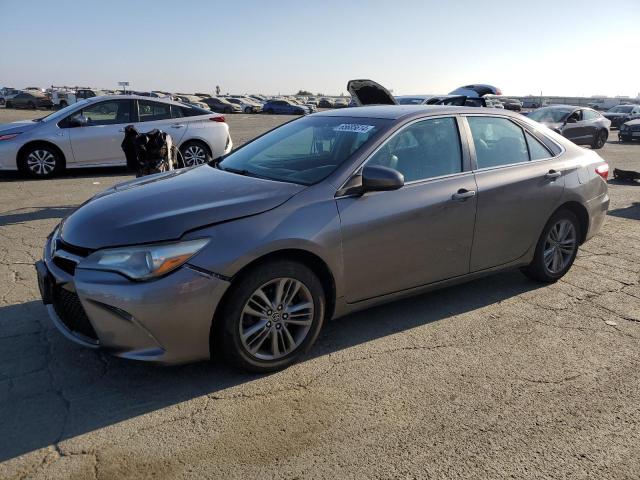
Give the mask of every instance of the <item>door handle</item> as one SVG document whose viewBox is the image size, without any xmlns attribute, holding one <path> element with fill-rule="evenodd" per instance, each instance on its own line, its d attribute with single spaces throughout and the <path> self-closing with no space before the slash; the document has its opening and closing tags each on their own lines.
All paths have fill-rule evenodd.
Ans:
<svg viewBox="0 0 640 480">
<path fill-rule="evenodd" d="M 172 124 L 171 127 L 174 128 L 182 128 L 186 125 L 182 124 Z"/>
<path fill-rule="evenodd" d="M 463 188 L 458 190 L 458 192 L 452 195 L 452 199 L 456 201 L 465 201 L 466 199 L 474 197 L 476 195 L 476 191 L 472 190 L 468 190 Z"/>
<path fill-rule="evenodd" d="M 545 179 L 553 180 L 554 179 L 558 178 L 563 174 L 560 172 L 552 169 L 547 173 L 545 175 Z"/>
</svg>

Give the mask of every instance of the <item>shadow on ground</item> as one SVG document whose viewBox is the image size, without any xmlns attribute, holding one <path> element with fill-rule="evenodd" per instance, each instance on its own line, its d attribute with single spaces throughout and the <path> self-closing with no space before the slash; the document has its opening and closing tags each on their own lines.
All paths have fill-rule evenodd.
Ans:
<svg viewBox="0 0 640 480">
<path fill-rule="evenodd" d="M 70 438 L 204 395 L 256 380 L 259 376 L 239 373 L 216 361 L 176 367 L 162 367 L 117 359 L 95 351 L 79 347 L 65 339 L 52 327 L 40 302 L 34 301 L 0 308 L 0 462 Z M 345 317 L 327 324 L 311 353 L 312 357 L 318 357 L 436 321 L 445 321 L 450 316 L 470 312 L 539 287 L 516 272 L 508 272 L 485 279 L 396 302 Z"/>
<path fill-rule="evenodd" d="M 110 177 L 126 175 L 130 175 L 135 179 L 135 174 L 128 172 L 127 168 L 123 166 L 121 167 L 111 167 L 89 168 L 68 169 L 63 171 L 55 177 L 55 179 L 76 178 L 87 178 Z M 4 171 L 0 173 L 0 183 L 5 182 L 13 182 L 17 181 L 26 182 L 43 182 L 50 181 L 47 179 L 34 179 L 26 177 L 18 171 Z"/>
<path fill-rule="evenodd" d="M 608 211 L 608 215 L 622 218 L 640 220 L 640 202 L 634 202 L 633 204 L 627 207 L 610 210 Z"/>
<path fill-rule="evenodd" d="M 77 208 L 77 206 L 72 206 L 38 207 L 28 207 L 12 210 L 8 212 L 0 213 L 0 226 L 5 226 L 23 223 L 36 220 L 42 220 L 56 218 L 64 218 Z"/>
</svg>

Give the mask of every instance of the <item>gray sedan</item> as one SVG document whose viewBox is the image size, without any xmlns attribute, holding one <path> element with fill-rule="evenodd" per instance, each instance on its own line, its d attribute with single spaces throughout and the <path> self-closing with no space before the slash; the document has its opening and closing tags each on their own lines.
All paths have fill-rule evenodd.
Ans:
<svg viewBox="0 0 640 480">
<path fill-rule="evenodd" d="M 493 109 L 393 105 L 324 112 L 289 122 L 232 152 L 219 162 L 138 179 L 109 189 L 84 204 L 57 227 L 46 242 L 43 261 L 37 263 L 39 286 L 52 320 L 65 336 L 89 348 L 103 348 L 121 357 L 163 363 L 181 363 L 207 359 L 216 351 L 243 369 L 263 372 L 286 367 L 310 349 L 326 320 L 385 302 L 516 267 L 539 282 L 556 282 L 570 269 L 580 245 L 599 231 L 609 204 L 606 181 L 608 166 L 597 153 L 581 148 L 550 130 L 519 115 Z"/>
<path fill-rule="evenodd" d="M 604 146 L 608 138 L 611 121 L 596 111 L 590 108 L 564 105 L 554 105 L 541 108 L 529 113 L 528 117 L 543 124 L 577 144 L 582 145 L 588 145 L 595 149 L 599 149 Z"/>
</svg>

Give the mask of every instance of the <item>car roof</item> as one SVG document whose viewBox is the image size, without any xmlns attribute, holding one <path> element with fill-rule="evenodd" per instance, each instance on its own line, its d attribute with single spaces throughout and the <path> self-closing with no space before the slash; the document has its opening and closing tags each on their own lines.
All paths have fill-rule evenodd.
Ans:
<svg viewBox="0 0 640 480">
<path fill-rule="evenodd" d="M 502 110 L 497 111 L 493 108 L 445 106 L 439 105 L 372 105 L 374 106 L 352 107 L 348 109 L 334 110 L 330 110 L 313 114 L 315 116 L 325 116 L 348 117 L 389 119 L 398 119 L 407 117 L 424 115 L 426 112 L 430 115 L 451 114 L 477 114 L 479 113 L 505 116 L 520 117 L 520 114 Z"/>
<path fill-rule="evenodd" d="M 92 103 L 109 99 L 134 99 L 164 103 L 173 104 L 179 106 L 184 106 L 184 103 L 171 100 L 167 98 L 150 97 L 146 96 L 136 95 L 128 95 L 106 95 L 94 97 L 87 99 L 87 103 Z"/>
</svg>

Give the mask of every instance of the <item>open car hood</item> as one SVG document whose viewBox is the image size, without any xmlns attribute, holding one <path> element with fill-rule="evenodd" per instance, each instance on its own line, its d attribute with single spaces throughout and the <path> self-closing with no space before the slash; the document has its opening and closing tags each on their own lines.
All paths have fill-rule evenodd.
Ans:
<svg viewBox="0 0 640 480">
<path fill-rule="evenodd" d="M 347 89 L 351 96 L 357 106 L 376 105 L 396 105 L 398 104 L 396 100 L 386 88 L 374 81 L 366 79 L 358 79 L 356 80 L 350 80 L 347 85 Z"/>
<path fill-rule="evenodd" d="M 486 106 L 483 96 L 488 94 L 501 95 L 502 93 L 500 89 L 491 85 L 481 84 L 474 84 L 458 88 L 447 95 L 433 97 L 426 102 L 430 105 L 469 106 Z M 397 105 L 398 103 L 391 93 L 384 87 L 373 80 L 365 79 L 358 79 L 348 81 L 347 88 L 352 97 L 352 101 L 356 106 L 377 105 Z"/>
</svg>

